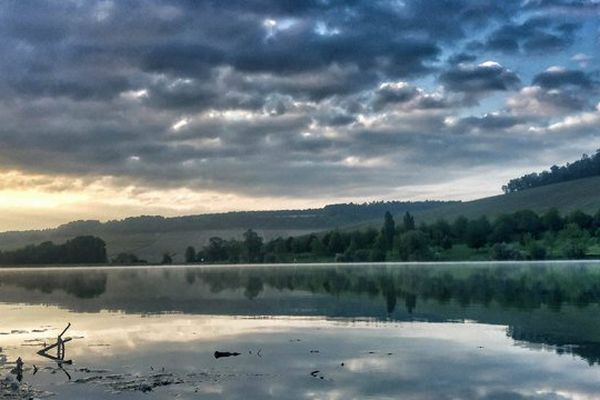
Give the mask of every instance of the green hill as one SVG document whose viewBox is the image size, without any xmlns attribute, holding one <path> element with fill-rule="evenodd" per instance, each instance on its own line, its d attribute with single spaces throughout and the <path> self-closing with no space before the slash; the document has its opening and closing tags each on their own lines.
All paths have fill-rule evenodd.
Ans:
<svg viewBox="0 0 600 400">
<path fill-rule="evenodd" d="M 199 248 L 205 244 L 210 237 L 217 236 L 228 239 L 241 237 L 244 231 L 252 228 L 267 240 L 278 237 L 297 236 L 319 231 L 332 229 L 379 218 L 388 210 L 396 213 L 415 212 L 447 205 L 454 202 L 427 201 L 411 202 L 388 201 L 359 204 L 334 204 L 315 209 L 234 212 L 165 218 L 160 216 L 142 216 L 104 222 L 94 220 L 69 222 L 54 229 L 6 232 L 0 233 L 0 250 L 11 250 L 46 241 L 62 243 L 76 236 L 89 235 L 101 237 L 107 244 L 108 256 L 112 258 L 121 252 L 133 253 L 150 262 L 157 262 L 165 252 L 175 254 L 174 261 L 183 261 L 183 250 L 189 245 Z"/>
<path fill-rule="evenodd" d="M 557 208 L 563 215 L 577 209 L 593 214 L 600 209 L 600 177 L 587 178 L 538 187 L 511 193 L 464 202 L 447 205 L 434 209 L 418 211 L 413 213 L 417 221 L 429 222 L 441 218 L 452 220 L 461 215 L 470 218 L 478 217 L 484 215 L 492 218 L 500 214 L 514 212 L 519 210 L 528 209 L 541 213 L 551 208 Z"/>
<path fill-rule="evenodd" d="M 213 235 L 225 238 L 240 238 L 245 230 L 253 229 L 267 240 L 278 237 L 297 236 L 338 228 L 353 229 L 369 226 L 380 228 L 384 212 L 390 210 L 398 222 L 407 210 L 414 216 L 417 222 L 431 222 L 440 218 L 450 221 L 461 215 L 472 219 L 483 215 L 493 218 L 498 215 L 528 209 L 541 213 L 556 207 L 563 215 L 577 209 L 593 214 L 600 209 L 600 177 L 591 177 L 543 186 L 501 195 L 465 202 L 380 202 L 360 204 L 342 204 L 330 205 L 319 209 L 237 212 L 168 218 L 157 216 L 145 216 L 128 218 L 123 220 L 103 222 L 95 221 L 76 221 L 49 230 L 10 232 L 0 233 L 0 250 L 9 250 L 47 241 L 60 243 L 79 235 L 97 235 L 106 241 L 109 258 L 121 252 L 133 253 L 151 262 L 159 261 L 164 252 L 175 253 L 174 261 L 182 261 L 184 248 L 190 244 L 200 249 Z"/>
</svg>

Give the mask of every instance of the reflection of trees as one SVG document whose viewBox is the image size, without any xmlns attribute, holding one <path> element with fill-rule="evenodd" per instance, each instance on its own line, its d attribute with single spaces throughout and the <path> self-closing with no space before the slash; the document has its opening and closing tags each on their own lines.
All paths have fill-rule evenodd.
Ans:
<svg viewBox="0 0 600 400">
<path fill-rule="evenodd" d="M 316 315 L 336 317 L 365 317 L 402 320 L 422 319 L 436 321 L 471 319 L 486 323 L 508 325 L 510 337 L 529 343 L 542 343 L 556 346 L 557 350 L 577 354 L 594 363 L 600 361 L 600 329 L 594 320 L 600 297 L 600 268 L 573 264 L 566 266 L 546 264 L 526 267 L 502 265 L 491 268 L 476 266 L 439 267 L 426 265 L 399 267 L 337 266 L 268 268 L 264 267 L 163 269 L 125 269 L 109 271 L 90 270 L 30 271 L 0 271 L 0 284 L 11 285 L 50 294 L 43 301 L 69 302 L 62 296 L 53 296 L 53 292 L 60 289 L 76 298 L 95 298 L 106 292 L 108 283 L 107 275 L 111 274 L 112 290 L 95 302 L 76 302 L 76 308 L 84 304 L 94 310 L 103 309 L 121 310 L 127 312 L 153 312 L 176 311 L 191 313 L 238 315 Z M 277 296 L 277 304 L 272 302 L 273 296 Z M 306 296 L 308 292 L 319 296 Z"/>
<path fill-rule="evenodd" d="M 107 275 L 105 272 L 97 271 L 62 271 L 58 272 L 48 271 L 35 271 L 35 273 L 9 272 L 2 272 L 0 283 L 13 285 L 30 290 L 37 290 L 46 293 L 52 293 L 56 290 L 61 290 L 78 298 L 87 299 L 98 297 L 106 291 Z"/>
<path fill-rule="evenodd" d="M 564 310 L 564 305 L 568 304 L 580 310 L 600 300 L 600 269 L 576 266 L 563 267 L 546 265 L 519 267 L 506 265 L 492 268 L 472 267 L 459 267 L 445 268 L 424 266 L 396 268 L 369 267 L 323 268 L 252 268 L 221 270 L 200 269 L 193 272 L 215 292 L 244 288 L 244 295 L 251 300 L 257 298 L 265 286 L 281 290 L 298 290 L 336 296 L 343 301 L 344 297 L 366 296 L 370 298 L 381 298 L 388 316 L 406 318 L 396 313 L 398 302 L 403 301 L 405 310 L 410 314 L 419 311 L 419 302 L 428 303 L 433 301 L 445 307 L 438 310 L 441 319 L 451 319 L 461 315 L 455 313 L 452 317 L 443 315 L 445 309 L 465 308 L 463 315 L 469 315 L 470 307 L 474 305 L 502 310 L 501 314 L 484 317 L 485 322 L 511 326 L 508 333 L 515 340 L 556 346 L 556 351 L 577 354 L 592 363 L 600 363 L 600 343 L 580 339 L 582 331 L 576 329 L 556 330 L 556 323 L 562 327 L 560 319 L 566 317 L 574 309 Z M 522 317 L 521 311 L 529 311 L 540 310 L 542 317 L 537 320 Z"/>
<path fill-rule="evenodd" d="M 263 281 L 260 277 L 256 276 L 251 276 L 247 281 L 244 294 L 247 298 L 252 299 L 258 296 L 262 292 L 264 287 L 263 285 Z"/>
<path fill-rule="evenodd" d="M 474 304 L 488 305 L 493 302 L 505 306 L 524 310 L 546 306 L 557 311 L 565 303 L 584 307 L 600 300 L 600 270 L 583 267 L 566 268 L 542 266 L 530 266 L 526 268 L 503 266 L 492 268 L 470 267 L 443 268 L 421 267 L 387 268 L 353 267 L 343 268 L 247 268 L 221 270 L 201 269 L 185 272 L 188 282 L 194 282 L 189 274 L 196 274 L 215 293 L 225 290 L 247 289 L 255 295 L 261 294 L 262 286 L 251 282 L 258 281 L 278 290 L 300 290 L 338 296 L 346 294 L 365 295 L 372 298 L 381 296 L 390 309 L 396 298 L 404 299 L 408 308 L 416 308 L 417 298 L 424 300 L 434 300 L 442 304 L 453 301 L 464 307 Z"/>
</svg>

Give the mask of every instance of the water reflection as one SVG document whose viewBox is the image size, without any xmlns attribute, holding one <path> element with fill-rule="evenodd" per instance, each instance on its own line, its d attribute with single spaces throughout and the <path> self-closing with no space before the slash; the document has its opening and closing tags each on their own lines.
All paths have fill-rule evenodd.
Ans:
<svg viewBox="0 0 600 400">
<path fill-rule="evenodd" d="M 576 264 L 526 264 L 415 266 L 316 266 L 258 267 L 23 270 L 0 270 L 0 311 L 5 317 L 0 325 L 0 334 L 24 328 L 31 336 L 0 336 L 0 344 L 14 349 L 39 336 L 32 333 L 36 326 L 57 324 L 76 317 L 76 334 L 86 338 L 87 345 L 74 341 L 74 358 L 104 368 L 129 363 L 140 369 L 161 361 L 179 369 L 177 379 L 185 380 L 185 374 L 197 371 L 199 359 L 203 360 L 203 373 L 212 376 L 217 365 L 213 355 L 216 350 L 240 352 L 241 356 L 226 362 L 234 376 L 246 376 L 243 380 L 216 385 L 233 399 L 236 387 L 247 393 L 248 379 L 262 381 L 249 398 L 275 397 L 269 393 L 284 395 L 284 387 L 296 384 L 290 376 L 281 377 L 281 369 L 290 368 L 291 376 L 304 382 L 312 394 L 292 397 L 335 398 L 402 396 L 406 398 L 567 398 L 594 393 L 599 389 L 600 327 L 598 320 L 600 292 L 600 264 L 584 263 Z M 248 377 L 256 371 L 257 349 L 264 349 L 260 361 L 261 377 Z M 580 358 L 593 367 L 588 370 L 577 363 Z M 513 388 L 503 387 L 502 382 L 512 382 Z M 324 382 L 315 388 L 314 378 Z M 462 385 L 466 373 L 473 374 Z M 12 309 L 17 305 L 28 312 Z M 428 377 L 437 374 L 434 383 Z M 204 384 L 199 390 L 210 390 Z"/>
</svg>

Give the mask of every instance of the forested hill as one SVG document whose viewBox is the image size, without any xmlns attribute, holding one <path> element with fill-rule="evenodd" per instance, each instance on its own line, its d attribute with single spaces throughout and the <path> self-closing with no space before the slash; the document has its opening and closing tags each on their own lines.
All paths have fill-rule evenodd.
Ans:
<svg viewBox="0 0 600 400">
<path fill-rule="evenodd" d="M 548 170 L 538 173 L 533 173 L 527 174 L 521 177 L 510 180 L 502 189 L 506 193 L 516 192 L 536 187 L 574 180 L 584 178 L 596 176 L 600 176 L 600 149 L 592 156 L 584 154 L 580 160 L 561 166 L 554 165 Z"/>
<path fill-rule="evenodd" d="M 267 239 L 279 236 L 298 235 L 350 225 L 370 220 L 379 219 L 388 210 L 396 214 L 424 211 L 453 204 L 457 202 L 428 201 L 410 202 L 391 201 L 356 204 L 335 204 L 316 209 L 236 212 L 175 217 L 149 216 L 142 216 L 104 222 L 94 220 L 69 222 L 54 229 L 10 232 L 0 233 L 0 250 L 10 250 L 50 240 L 56 243 L 61 243 L 76 236 L 91 235 L 100 237 L 106 241 L 109 257 L 123 251 L 132 252 L 144 258 L 151 260 L 159 259 L 164 252 L 178 252 L 182 243 L 194 243 L 200 245 L 213 235 L 225 238 L 239 238 L 244 231 L 250 228 L 255 230 Z M 177 254 L 174 259 L 181 259 L 182 254 Z"/>
</svg>

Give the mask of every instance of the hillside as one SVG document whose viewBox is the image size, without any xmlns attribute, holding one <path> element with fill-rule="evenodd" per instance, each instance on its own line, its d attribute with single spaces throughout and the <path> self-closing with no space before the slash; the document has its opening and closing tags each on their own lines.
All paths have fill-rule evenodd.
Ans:
<svg viewBox="0 0 600 400">
<path fill-rule="evenodd" d="M 512 212 L 524 209 L 528 209 L 542 213 L 553 207 L 558 209 L 562 214 L 578 209 L 588 213 L 593 214 L 600 209 L 600 177 L 591 177 L 543 186 L 501 195 L 448 205 L 434 209 L 417 211 L 413 214 L 416 220 L 428 222 L 440 218 L 452 220 L 461 215 L 470 218 L 486 215 L 492 218 L 500 214 Z"/>
<path fill-rule="evenodd" d="M 542 213 L 554 207 L 564 214 L 577 209 L 593 214 L 600 209 L 600 177 L 591 177 L 543 186 L 467 202 L 380 202 L 360 204 L 341 204 L 329 205 L 319 209 L 242 212 L 236 212 L 167 218 L 158 216 L 143 216 L 108 222 L 90 221 L 75 221 L 49 230 L 9 232 L 0 233 L 0 250 L 10 250 L 47 241 L 60 243 L 79 235 L 94 235 L 106 240 L 109 259 L 122 251 L 132 253 L 151 262 L 157 262 L 164 252 L 175 253 L 174 261 L 182 261 L 184 248 L 190 244 L 200 249 L 213 235 L 225 238 L 240 238 L 245 230 L 253 229 L 267 240 L 278 237 L 297 236 L 337 228 L 351 229 L 368 226 L 381 227 L 383 214 L 388 210 L 399 220 L 406 211 L 410 212 L 417 222 L 431 222 L 440 218 L 450 221 L 461 215 L 471 218 L 486 215 L 491 218 L 501 214 L 527 209 Z"/>
<path fill-rule="evenodd" d="M 240 238 L 244 230 L 253 229 L 267 240 L 281 236 L 297 236 L 318 231 L 331 229 L 380 218 L 387 210 L 400 214 L 408 211 L 413 213 L 454 203 L 437 201 L 405 202 L 392 201 L 357 204 L 333 204 L 318 209 L 237 212 L 187 216 L 167 218 L 159 216 L 143 216 L 105 222 L 95 220 L 70 222 L 54 229 L 10 232 L 0 233 L 0 250 L 10 250 L 47 241 L 60 243 L 79 235 L 97 235 L 106 241 L 109 259 L 120 252 L 130 252 L 151 262 L 159 260 L 164 252 L 175 253 L 175 261 L 183 260 L 183 250 L 189 245 L 200 247 L 206 243 L 210 237 L 217 236 L 224 238 Z"/>
</svg>

